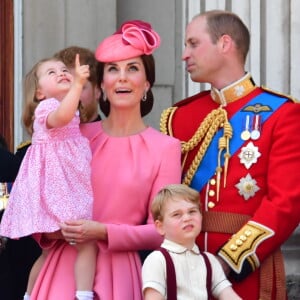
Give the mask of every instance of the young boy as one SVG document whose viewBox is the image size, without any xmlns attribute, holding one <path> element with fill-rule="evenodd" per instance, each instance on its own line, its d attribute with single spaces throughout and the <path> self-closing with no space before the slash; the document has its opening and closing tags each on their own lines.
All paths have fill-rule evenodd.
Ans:
<svg viewBox="0 0 300 300">
<path fill-rule="evenodd" d="M 227 279 L 219 262 L 212 254 L 200 252 L 195 240 L 201 230 L 202 215 L 200 209 L 199 193 L 185 185 L 181 184 L 174 184 L 164 187 L 156 196 L 152 204 L 151 210 L 157 231 L 165 238 L 161 246 L 163 251 L 158 250 L 151 253 L 146 259 L 142 267 L 143 290 L 145 300 L 157 300 L 170 299 L 167 291 L 171 292 L 170 285 L 173 285 L 173 289 L 177 295 L 177 299 L 195 299 L 200 300 L 208 299 L 211 295 L 216 298 L 222 300 L 226 299 L 235 300 L 241 299 L 232 288 L 230 283 Z M 169 264 L 166 263 L 167 257 L 164 257 L 165 248 L 170 256 L 175 268 L 176 280 L 171 283 L 167 284 L 168 277 L 173 277 L 166 270 Z"/>
</svg>

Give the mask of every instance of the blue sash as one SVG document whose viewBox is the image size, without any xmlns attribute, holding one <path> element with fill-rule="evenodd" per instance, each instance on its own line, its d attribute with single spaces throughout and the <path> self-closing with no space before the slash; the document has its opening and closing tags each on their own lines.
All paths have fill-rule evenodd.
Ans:
<svg viewBox="0 0 300 300">
<path fill-rule="evenodd" d="M 244 129 L 242 125 L 243 114 L 244 114 L 243 110 L 245 107 L 252 106 L 258 104 L 267 105 L 270 109 L 266 111 L 260 111 L 259 113 L 261 117 L 261 125 L 283 104 L 289 99 L 287 98 L 283 98 L 276 95 L 265 92 L 250 100 L 241 110 L 235 113 L 229 121 L 231 125 L 234 129 L 233 136 L 230 141 L 230 150 L 231 156 L 242 146 L 244 142 L 241 138 L 241 134 Z M 196 190 L 201 191 L 203 187 L 207 184 L 208 180 L 213 176 L 216 170 L 217 165 L 218 153 L 218 142 L 219 138 L 223 135 L 223 129 L 220 129 L 216 134 L 212 140 L 196 172 L 195 173 L 190 186 Z M 224 162 L 224 158 L 222 157 L 221 165 L 223 166 Z"/>
</svg>

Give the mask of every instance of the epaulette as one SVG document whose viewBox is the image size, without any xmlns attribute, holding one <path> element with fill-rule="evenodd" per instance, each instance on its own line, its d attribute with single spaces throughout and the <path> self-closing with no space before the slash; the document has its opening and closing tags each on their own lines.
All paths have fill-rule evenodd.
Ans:
<svg viewBox="0 0 300 300">
<path fill-rule="evenodd" d="M 174 104 L 174 106 L 178 107 L 183 106 L 193 101 L 198 98 L 206 95 L 210 93 L 210 90 L 206 90 L 204 91 L 203 91 L 199 93 L 189 97 Z"/>
<path fill-rule="evenodd" d="M 19 150 L 31 144 L 31 140 L 27 140 L 27 141 L 22 142 L 17 146 L 17 150 Z"/>
<path fill-rule="evenodd" d="M 281 97 L 287 98 L 294 102 L 295 103 L 299 103 L 299 100 L 294 97 L 290 95 L 279 92 L 275 90 L 273 90 L 267 87 L 262 85 L 261 88 L 262 89 L 267 92 Z"/>
</svg>

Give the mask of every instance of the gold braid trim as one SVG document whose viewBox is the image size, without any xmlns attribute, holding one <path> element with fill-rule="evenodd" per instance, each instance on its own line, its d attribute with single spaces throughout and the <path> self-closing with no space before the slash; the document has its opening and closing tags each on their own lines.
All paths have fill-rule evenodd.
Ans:
<svg viewBox="0 0 300 300">
<path fill-rule="evenodd" d="M 228 264 L 236 273 L 241 273 L 244 265 L 246 259 L 251 266 L 253 271 L 260 266 L 260 262 L 256 255 L 256 250 L 258 246 L 266 240 L 274 236 L 274 231 L 270 228 L 259 223 L 252 221 L 248 221 L 239 231 L 232 235 L 232 236 L 220 250 L 218 253 Z"/>
<path fill-rule="evenodd" d="M 160 122 L 160 131 L 165 134 L 167 134 L 171 136 L 173 136 L 173 131 L 171 125 L 171 121 L 174 114 L 177 108 L 178 107 L 170 107 L 162 111 Z"/>
<path fill-rule="evenodd" d="M 216 169 L 217 175 L 217 202 L 219 199 L 220 179 L 222 170 L 221 163 L 221 156 L 224 150 L 226 151 L 224 155 L 225 159 L 224 170 L 224 188 L 226 185 L 226 180 L 229 160 L 230 156 L 229 147 L 229 141 L 232 136 L 232 128 L 228 120 L 226 111 L 220 105 L 220 107 L 210 112 L 202 122 L 190 140 L 186 142 L 184 141 L 181 142 L 181 151 L 183 155 L 182 170 L 184 167 L 188 153 L 201 143 L 200 147 L 183 180 L 183 184 L 190 185 L 191 181 L 203 158 L 214 136 L 220 128 L 224 128 L 223 136 L 219 139 L 219 143 L 218 147 L 219 151 L 218 158 L 218 165 Z M 177 108 L 178 107 L 171 107 L 164 110 L 161 115 L 160 122 L 160 131 L 165 134 L 168 134 L 174 137 L 172 127 L 172 118 Z"/>
<path fill-rule="evenodd" d="M 192 138 L 187 142 L 182 144 L 182 153 L 187 155 L 187 153 L 193 149 L 201 143 L 200 147 L 183 180 L 183 184 L 189 185 L 205 154 L 214 136 L 220 128 L 224 128 L 223 136 L 219 140 L 219 144 L 218 165 L 216 169 L 217 175 L 217 202 L 219 199 L 220 181 L 222 169 L 221 164 L 221 155 L 225 149 L 226 153 L 224 154 L 225 160 L 225 164 L 224 168 L 225 172 L 224 177 L 224 187 L 226 184 L 226 179 L 228 166 L 228 162 L 230 157 L 229 146 L 229 140 L 232 136 L 232 128 L 229 122 L 228 123 L 227 112 L 221 107 L 210 112 L 207 116 L 202 122 Z"/>
</svg>

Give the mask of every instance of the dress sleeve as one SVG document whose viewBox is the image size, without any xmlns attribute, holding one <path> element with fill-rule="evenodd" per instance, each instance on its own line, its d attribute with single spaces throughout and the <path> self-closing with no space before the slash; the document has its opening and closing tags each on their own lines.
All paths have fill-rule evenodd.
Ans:
<svg viewBox="0 0 300 300">
<path fill-rule="evenodd" d="M 46 121 L 47 117 L 50 112 L 55 110 L 59 105 L 59 101 L 53 98 L 49 98 L 51 99 L 47 99 L 40 102 L 35 111 L 35 122 L 39 123 L 40 125 L 44 125 Z"/>
<path fill-rule="evenodd" d="M 179 140 L 172 138 L 169 143 L 164 149 L 164 150 L 161 154 L 162 159 L 161 160 L 160 168 L 156 178 L 154 182 L 151 194 L 151 199 L 153 199 L 160 189 L 164 187 L 169 184 L 177 183 L 181 183 L 181 145 Z M 148 223 L 153 221 L 151 215 L 150 210 L 151 200 L 149 207 L 149 212 L 148 217 L 149 215 Z"/>
<path fill-rule="evenodd" d="M 147 220 L 146 224 L 135 225 L 129 225 L 107 224 L 108 240 L 108 246 L 110 250 L 119 250 L 128 251 L 147 250 L 156 249 L 161 243 L 163 238 L 158 234 L 153 223 L 153 220 L 151 215 L 150 208 L 153 198 L 161 188 L 168 184 L 176 183 L 180 183 L 181 179 L 181 149 L 180 142 L 176 139 L 166 136 L 167 144 L 166 142 L 162 150 L 159 154 L 161 159 L 158 171 L 153 181 L 150 197 L 150 201 L 148 201 L 147 214 Z"/>
</svg>

